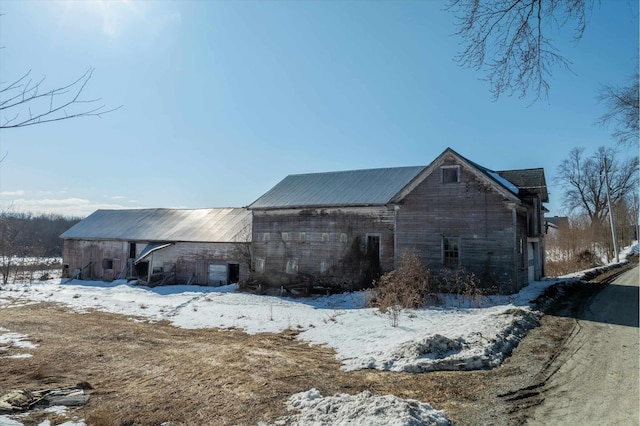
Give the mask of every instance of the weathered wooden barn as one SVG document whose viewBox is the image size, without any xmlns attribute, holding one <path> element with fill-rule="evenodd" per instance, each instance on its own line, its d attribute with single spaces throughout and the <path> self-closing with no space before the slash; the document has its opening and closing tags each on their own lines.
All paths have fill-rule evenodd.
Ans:
<svg viewBox="0 0 640 426">
<path fill-rule="evenodd" d="M 250 268 L 251 212 L 240 208 L 184 210 L 176 209 L 98 210 L 72 227 L 61 235 L 63 242 L 63 262 L 69 276 L 108 281 L 123 278 L 135 278 L 153 285 L 183 283 L 206 285 L 223 285 L 248 278 Z"/>
<path fill-rule="evenodd" d="M 404 252 L 414 252 L 432 269 L 464 267 L 482 279 L 484 285 L 502 293 L 514 293 L 528 283 L 541 277 L 544 272 L 544 202 L 549 202 L 543 168 L 494 172 L 465 158 L 449 148 L 427 166 L 390 168 L 296 175 L 289 175 L 248 207 L 253 212 L 252 239 L 254 278 L 273 286 L 286 285 L 302 281 L 322 283 L 352 289 L 369 285 L 373 277 L 399 267 Z"/>
</svg>

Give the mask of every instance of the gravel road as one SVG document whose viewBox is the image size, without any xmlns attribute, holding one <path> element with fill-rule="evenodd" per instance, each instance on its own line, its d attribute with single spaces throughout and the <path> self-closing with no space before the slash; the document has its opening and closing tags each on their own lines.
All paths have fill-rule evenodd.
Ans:
<svg viewBox="0 0 640 426">
<path fill-rule="evenodd" d="M 528 425 L 562 424 L 566 426 L 579 425 L 640 425 L 639 407 L 640 403 L 639 364 L 640 357 L 639 310 L 639 270 L 637 266 L 617 278 L 594 297 L 579 313 L 577 324 L 562 351 L 550 367 L 551 375 L 541 390 L 542 403 L 531 412 L 527 420 Z"/>
</svg>

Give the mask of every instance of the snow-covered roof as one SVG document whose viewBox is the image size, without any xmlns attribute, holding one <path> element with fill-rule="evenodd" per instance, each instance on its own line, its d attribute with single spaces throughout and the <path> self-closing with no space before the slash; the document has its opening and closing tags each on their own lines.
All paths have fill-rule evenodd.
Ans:
<svg viewBox="0 0 640 426">
<path fill-rule="evenodd" d="M 215 208 L 213 209 L 142 209 L 120 210 L 98 210 L 72 227 L 60 236 L 64 239 L 110 240 L 169 242 L 251 242 L 251 212 L 243 208 Z"/>
</svg>

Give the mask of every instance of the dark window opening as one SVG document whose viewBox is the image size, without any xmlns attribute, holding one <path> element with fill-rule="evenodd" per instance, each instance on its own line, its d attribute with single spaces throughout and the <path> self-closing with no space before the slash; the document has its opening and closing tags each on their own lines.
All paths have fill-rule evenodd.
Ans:
<svg viewBox="0 0 640 426">
<path fill-rule="evenodd" d="M 443 237 L 443 262 L 444 266 L 451 267 L 455 267 L 459 266 L 460 261 L 459 254 L 459 237 Z"/>
<path fill-rule="evenodd" d="M 450 166 L 448 167 L 442 167 L 441 169 L 441 173 L 442 183 L 455 183 L 459 182 L 459 167 L 457 166 Z"/>
<path fill-rule="evenodd" d="M 132 242 L 130 242 L 129 245 L 129 258 L 133 259 L 136 258 L 136 243 Z"/>
<path fill-rule="evenodd" d="M 104 258 L 102 262 L 102 268 L 110 270 L 113 269 L 113 263 L 114 265 L 113 259 L 105 258 Z"/>
</svg>

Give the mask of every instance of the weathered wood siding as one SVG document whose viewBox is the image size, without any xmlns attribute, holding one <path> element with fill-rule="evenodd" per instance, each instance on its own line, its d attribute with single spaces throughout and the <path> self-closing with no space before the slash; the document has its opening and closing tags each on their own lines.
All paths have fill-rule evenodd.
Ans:
<svg viewBox="0 0 640 426">
<path fill-rule="evenodd" d="M 280 285 L 291 284 L 303 279 L 310 280 L 323 280 L 332 285 L 340 285 L 346 288 L 357 288 L 368 284 L 366 257 L 368 236 L 380 236 L 379 264 L 381 272 L 393 270 L 395 261 L 394 242 L 394 207 L 374 207 L 310 209 L 254 210 L 253 219 L 253 251 L 254 269 L 263 279 L 267 279 L 271 285 Z"/>
<path fill-rule="evenodd" d="M 405 197 L 396 214 L 396 267 L 400 264 L 403 253 L 409 251 L 417 253 L 430 268 L 439 269 L 443 264 L 443 237 L 459 237 L 459 265 L 466 268 L 481 278 L 486 287 L 495 287 L 496 291 L 511 293 L 521 287 L 516 271 L 517 235 L 514 213 L 516 203 L 498 191 L 495 187 L 460 165 L 458 182 L 450 183 L 442 183 L 439 167 L 437 168 L 409 194 Z M 452 161 L 445 161 L 443 166 L 459 165 Z"/>
<path fill-rule="evenodd" d="M 155 252 L 148 257 L 151 268 L 158 267 L 163 267 L 165 273 L 170 271 L 174 264 L 176 269 L 176 282 L 185 283 L 191 280 L 193 284 L 208 285 L 223 285 L 230 284 L 224 276 L 209 278 L 209 266 L 213 265 L 228 268 L 230 264 L 238 264 L 240 269 L 240 280 L 246 280 L 249 274 L 248 265 L 240 258 L 238 245 L 247 243 L 177 243 L 171 246 Z"/>
<path fill-rule="evenodd" d="M 109 281 L 120 278 L 126 278 L 126 264 L 128 256 L 129 245 L 128 242 L 118 241 L 90 241 L 65 239 L 63 245 L 63 263 L 68 266 L 70 275 L 73 275 L 75 270 L 79 269 L 83 270 L 82 277 L 87 280 L 102 280 Z M 102 259 L 113 259 L 113 269 L 103 269 Z"/>
<path fill-rule="evenodd" d="M 162 270 L 164 274 L 171 273 L 175 269 L 176 276 L 169 284 L 186 283 L 191 280 L 192 284 L 211 285 L 227 284 L 228 280 L 218 277 L 212 282 L 209 278 L 210 265 L 224 266 L 228 268 L 230 264 L 237 264 L 240 280 L 246 280 L 249 275 L 249 266 L 246 260 L 241 259 L 242 246 L 246 246 L 250 243 L 175 243 L 175 244 L 149 254 L 144 260 L 149 262 L 149 272 Z M 102 280 L 106 281 L 128 278 L 127 262 L 129 258 L 130 241 L 92 241 L 65 239 L 63 249 L 63 258 L 72 276 L 76 269 L 83 269 L 82 278 L 89 280 Z M 136 256 L 140 255 L 150 242 L 136 241 Z M 112 261 L 111 268 L 105 268 L 104 259 Z"/>
</svg>

